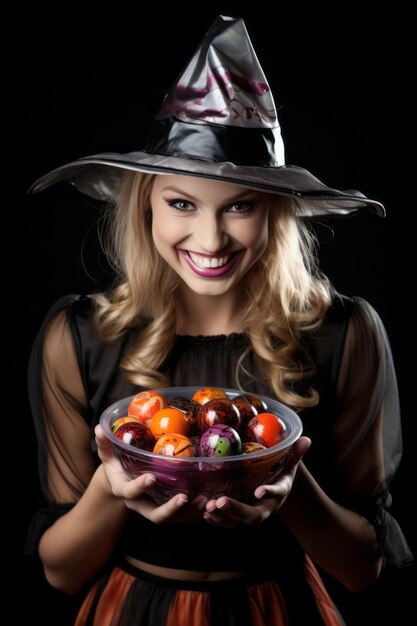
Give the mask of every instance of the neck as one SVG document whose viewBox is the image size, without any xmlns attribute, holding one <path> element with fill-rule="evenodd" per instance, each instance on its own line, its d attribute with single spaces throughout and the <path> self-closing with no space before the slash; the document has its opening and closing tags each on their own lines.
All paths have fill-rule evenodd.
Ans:
<svg viewBox="0 0 417 626">
<path fill-rule="evenodd" d="M 242 301 L 237 292 L 231 292 L 218 296 L 197 295 L 189 290 L 181 290 L 178 297 L 177 304 L 177 334 L 182 335 L 203 335 L 207 336 L 223 334 L 227 335 L 236 332 L 242 332 L 242 326 L 239 318 L 241 309 L 238 303 Z"/>
</svg>

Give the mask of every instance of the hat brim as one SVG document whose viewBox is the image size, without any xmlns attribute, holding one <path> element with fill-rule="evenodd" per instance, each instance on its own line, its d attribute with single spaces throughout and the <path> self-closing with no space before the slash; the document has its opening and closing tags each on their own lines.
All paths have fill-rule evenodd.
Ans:
<svg viewBox="0 0 417 626">
<path fill-rule="evenodd" d="M 299 215 L 305 217 L 328 216 L 332 215 L 345 216 L 366 210 L 384 218 L 386 211 L 380 202 L 370 199 L 357 190 L 342 191 L 328 187 L 304 168 L 290 165 L 275 167 L 237 166 L 230 162 L 212 162 L 176 156 L 167 156 L 138 151 L 125 154 L 111 153 L 102 153 L 81 158 L 57 168 L 35 181 L 29 189 L 27 193 L 35 193 L 61 181 L 69 182 L 81 192 L 100 201 L 114 201 L 117 197 L 123 173 L 127 170 L 148 173 L 186 175 L 224 181 L 261 191 L 292 197 L 296 200 Z"/>
</svg>

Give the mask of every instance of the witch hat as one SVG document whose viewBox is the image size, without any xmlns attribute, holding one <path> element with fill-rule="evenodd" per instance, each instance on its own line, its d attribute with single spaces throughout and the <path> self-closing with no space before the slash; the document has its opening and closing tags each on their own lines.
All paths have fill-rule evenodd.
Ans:
<svg viewBox="0 0 417 626">
<path fill-rule="evenodd" d="M 125 170 L 162 174 L 190 175 L 228 182 L 263 191 L 293 197 L 296 202 L 299 216 L 308 217 L 331 215 L 346 215 L 365 210 L 384 216 L 386 211 L 380 202 L 368 198 L 356 190 L 342 191 L 330 188 L 304 168 L 285 164 L 284 149 L 273 96 L 250 40 L 243 19 L 219 16 L 208 31 L 192 58 L 165 97 L 152 127 L 147 144 L 142 150 L 124 154 L 114 153 L 102 153 L 81 158 L 57 168 L 37 180 L 28 191 L 36 192 L 60 181 L 68 181 L 80 191 L 98 200 L 113 201 L 117 196 Z"/>
</svg>

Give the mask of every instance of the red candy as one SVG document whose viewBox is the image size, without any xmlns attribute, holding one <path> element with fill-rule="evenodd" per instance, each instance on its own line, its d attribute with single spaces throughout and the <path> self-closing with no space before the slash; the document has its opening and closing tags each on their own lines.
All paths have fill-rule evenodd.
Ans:
<svg viewBox="0 0 417 626">
<path fill-rule="evenodd" d="M 254 440 L 269 448 L 279 443 L 286 436 L 286 427 L 284 423 L 276 414 L 264 412 L 259 414 L 251 419 L 248 423 L 246 429 L 246 441 Z"/>
<path fill-rule="evenodd" d="M 142 449 L 147 449 L 151 439 L 150 431 L 140 422 L 134 419 L 127 419 L 124 421 L 122 420 L 126 418 L 121 418 L 115 423 L 114 434 L 120 440 L 129 445 Z M 117 424 L 117 422 L 123 422 L 121 423 Z"/>
</svg>

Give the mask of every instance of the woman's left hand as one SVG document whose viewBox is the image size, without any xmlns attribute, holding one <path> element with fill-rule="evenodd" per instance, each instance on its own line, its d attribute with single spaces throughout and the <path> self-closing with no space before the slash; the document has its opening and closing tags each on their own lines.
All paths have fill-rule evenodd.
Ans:
<svg viewBox="0 0 417 626">
<path fill-rule="evenodd" d="M 258 486 L 254 493 L 255 497 L 259 499 L 259 503 L 251 505 L 243 503 L 226 496 L 222 496 L 215 500 L 209 500 L 206 505 L 206 510 L 204 514 L 204 519 L 211 524 L 231 528 L 243 523 L 250 525 L 256 525 L 264 521 L 273 513 L 279 510 L 284 503 L 291 490 L 298 466 L 303 456 L 310 446 L 311 442 L 309 438 L 302 436 L 295 442 L 288 459 L 276 482 L 272 484 Z"/>
</svg>

